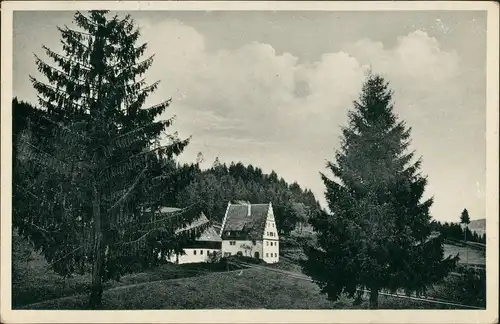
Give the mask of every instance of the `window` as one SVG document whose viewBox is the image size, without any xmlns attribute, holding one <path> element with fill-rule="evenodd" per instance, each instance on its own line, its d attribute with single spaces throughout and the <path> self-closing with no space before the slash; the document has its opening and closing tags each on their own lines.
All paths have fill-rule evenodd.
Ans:
<svg viewBox="0 0 500 324">
<path fill-rule="evenodd" d="M 230 241 L 230 245 L 234 245 L 237 243 L 234 241 Z"/>
<path fill-rule="evenodd" d="M 277 253 L 275 253 L 274 256 L 277 257 Z"/>
<path fill-rule="evenodd" d="M 196 255 L 197 254 L 195 249 L 194 251 L 193 249 L 193 254 Z"/>
<path fill-rule="evenodd" d="M 272 227 L 274 227 L 274 223 L 272 223 Z"/>
<path fill-rule="evenodd" d="M 200 250 L 200 255 L 203 255 L 203 250 Z"/>
<path fill-rule="evenodd" d="M 266 246 L 269 246 L 269 242 L 267 240 L 266 242 Z"/>
<path fill-rule="evenodd" d="M 269 257 L 269 253 L 266 253 L 266 257 Z"/>
</svg>

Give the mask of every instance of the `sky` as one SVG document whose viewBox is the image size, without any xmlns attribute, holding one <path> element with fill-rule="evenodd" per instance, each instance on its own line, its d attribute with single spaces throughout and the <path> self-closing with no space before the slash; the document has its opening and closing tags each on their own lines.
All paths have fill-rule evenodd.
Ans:
<svg viewBox="0 0 500 324">
<path fill-rule="evenodd" d="M 467 208 L 472 219 L 485 218 L 486 140 L 486 11 L 404 11 L 393 12 L 277 11 L 138 11 L 130 13 L 141 30 L 141 41 L 148 42 L 147 55 L 155 53 L 155 62 L 147 74 L 147 81 L 162 80 L 159 88 L 149 101 L 154 104 L 172 97 L 172 104 L 163 117 L 177 116 L 172 130 L 178 131 L 180 137 L 192 137 L 191 143 L 179 158 L 181 162 L 193 162 L 200 151 L 209 167 L 217 156 L 221 162 L 239 161 L 261 167 L 265 173 L 274 170 L 289 183 L 296 181 L 304 188 L 310 188 L 325 207 L 324 188 L 319 172 L 326 172 L 326 160 L 332 160 L 340 142 L 340 127 L 346 125 L 348 112 L 358 97 L 368 68 L 386 77 L 394 91 L 395 112 L 412 127 L 412 150 L 423 159 L 422 174 L 427 175 L 429 183 L 425 195 L 435 199 L 431 211 L 433 218 L 443 221 L 458 221 L 462 210 Z M 39 76 L 34 63 L 33 53 L 45 59 L 42 44 L 58 52 L 61 48 L 56 26 L 72 25 L 72 12 L 27 12 L 14 12 L 14 27 L 13 94 L 22 100 L 36 103 L 36 93 L 31 86 L 28 75 Z"/>
</svg>

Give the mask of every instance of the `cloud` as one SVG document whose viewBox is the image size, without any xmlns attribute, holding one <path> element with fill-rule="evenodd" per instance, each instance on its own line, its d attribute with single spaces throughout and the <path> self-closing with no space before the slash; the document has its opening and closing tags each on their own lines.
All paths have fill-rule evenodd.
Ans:
<svg viewBox="0 0 500 324">
<path fill-rule="evenodd" d="M 441 158 L 427 133 L 438 133 L 425 125 L 425 120 L 441 116 L 439 111 L 428 107 L 441 107 L 462 88 L 456 83 L 460 62 L 457 53 L 442 50 L 438 41 L 422 31 L 417 30 L 399 38 L 393 47 L 387 49 L 382 42 L 364 39 L 343 45 L 343 51 L 323 54 L 316 62 L 302 62 L 291 53 L 277 53 L 271 45 L 255 42 L 233 49 L 207 50 L 203 34 L 177 20 L 166 20 L 154 25 L 139 21 L 144 39 L 150 44 L 149 51 L 156 54 L 156 61 L 147 76 L 163 81 L 153 100 L 158 101 L 172 95 L 173 100 L 171 113 L 179 115 L 175 126 L 183 136 L 193 135 L 192 143 L 182 157 L 185 161 L 194 160 L 197 152 L 202 151 L 208 162 L 218 156 L 223 161 L 239 160 L 261 166 L 266 172 L 273 169 L 291 181 L 295 180 L 314 191 L 322 201 L 323 186 L 317 172 L 324 170 L 325 160 L 333 158 L 333 151 L 339 144 L 340 125 L 345 125 L 347 111 L 358 96 L 368 67 L 386 76 L 395 92 L 396 110 L 412 126 L 420 130 L 414 137 L 422 153 L 434 154 L 436 159 Z M 433 189 L 442 190 L 438 183 Z"/>
<path fill-rule="evenodd" d="M 419 30 L 398 39 L 397 45 L 393 48 L 385 49 L 382 43 L 364 39 L 351 44 L 346 44 L 344 52 L 324 53 L 318 61 L 299 63 L 299 59 L 290 53 L 277 54 L 271 45 L 254 42 L 232 50 L 223 49 L 213 52 L 206 51 L 204 38 L 201 33 L 177 20 L 167 20 L 156 24 L 140 23 L 144 37 L 150 43 L 150 52 L 156 54 L 156 61 L 149 75 L 164 81 L 158 94 L 172 95 L 174 111 L 185 116 L 180 120 L 190 131 L 201 136 L 208 127 L 199 124 L 203 121 L 210 123 L 212 119 L 203 119 L 203 112 L 208 111 L 219 117 L 218 125 L 236 137 L 238 132 L 261 140 L 300 138 L 307 139 L 309 134 L 335 135 L 339 131 L 337 126 L 345 122 L 346 110 L 357 97 L 364 78 L 364 73 L 370 64 L 375 71 L 387 75 L 396 90 L 411 86 L 419 96 L 426 96 L 438 86 L 455 75 L 458 65 L 458 55 L 441 51 L 436 40 Z M 400 96 L 397 100 L 407 100 Z M 236 124 L 239 128 L 235 133 Z"/>
</svg>

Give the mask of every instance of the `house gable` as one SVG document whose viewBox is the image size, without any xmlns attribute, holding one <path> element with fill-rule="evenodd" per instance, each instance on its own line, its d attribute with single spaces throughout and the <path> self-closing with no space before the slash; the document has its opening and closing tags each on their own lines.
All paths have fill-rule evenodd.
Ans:
<svg viewBox="0 0 500 324">
<path fill-rule="evenodd" d="M 266 223 L 263 232 L 263 239 L 270 240 L 279 240 L 278 232 L 274 216 L 273 209 L 271 204 L 269 204 L 268 215 L 267 213 Z"/>
</svg>

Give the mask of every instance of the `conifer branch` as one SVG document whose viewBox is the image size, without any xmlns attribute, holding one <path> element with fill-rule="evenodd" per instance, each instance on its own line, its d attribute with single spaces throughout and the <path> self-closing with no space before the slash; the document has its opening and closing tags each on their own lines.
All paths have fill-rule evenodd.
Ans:
<svg viewBox="0 0 500 324">
<path fill-rule="evenodd" d="M 14 183 L 15 187 L 16 187 L 22 191 L 26 192 L 28 194 L 34 198 L 43 202 L 50 206 L 52 206 L 57 205 L 53 202 L 50 202 L 47 200 L 38 196 L 39 195 L 34 194 L 34 193 L 23 186 L 20 185 L 16 183 Z"/>
<path fill-rule="evenodd" d="M 76 20 L 77 25 L 81 27 L 91 31 L 95 31 L 97 29 L 98 25 L 93 21 L 89 18 L 83 14 L 79 11 L 77 11 L 74 16 L 75 22 Z M 85 24 L 84 22 L 85 20 Z"/>
<path fill-rule="evenodd" d="M 77 66 L 81 69 L 86 70 L 87 72 L 91 71 L 91 67 L 79 61 L 76 61 L 68 57 L 66 57 L 50 50 L 47 46 L 43 45 L 42 47 L 46 52 L 46 54 L 50 57 L 64 69 L 68 74 L 69 68 Z M 67 69 L 65 68 L 63 67 L 67 67 Z M 73 64 L 73 66 L 70 65 Z"/>
<path fill-rule="evenodd" d="M 116 245 L 122 245 L 120 246 L 127 245 L 128 245 L 136 243 L 144 239 L 151 233 L 158 230 L 158 228 L 154 228 L 149 230 L 148 231 L 137 239 L 132 241 L 129 241 L 121 243 L 116 243 Z"/>
<path fill-rule="evenodd" d="M 66 111 L 62 109 L 61 109 L 50 101 L 43 98 L 39 95 L 37 95 L 37 98 L 40 105 L 50 110 L 55 111 L 59 113 L 63 113 Z M 84 111 L 85 108 L 86 110 L 86 107 L 81 104 L 80 104 L 73 101 L 69 104 L 73 106 L 74 106 L 82 111 Z M 66 106 L 68 108 L 72 106 Z"/>
<path fill-rule="evenodd" d="M 85 85 L 86 80 L 80 79 L 56 68 L 44 62 L 35 54 L 36 63 L 39 68 L 39 71 L 44 73 L 44 74 L 50 82 L 57 82 L 57 83 L 61 82 L 66 86 L 67 84 L 74 83 L 76 85 L 81 87 Z"/>
<path fill-rule="evenodd" d="M 108 209 L 108 213 L 109 212 L 113 210 L 118 206 L 124 202 L 130 194 L 135 187 L 136 187 L 140 180 L 147 170 L 145 167 L 137 177 L 134 182 L 129 188 L 125 194 L 114 204 Z"/>
<path fill-rule="evenodd" d="M 53 163 L 48 162 L 44 163 L 42 163 L 38 157 L 30 151 L 28 154 L 29 156 L 28 158 L 32 161 L 43 165 L 52 167 L 54 169 L 59 171 L 66 172 L 71 167 L 67 163 L 57 158 L 51 154 L 48 153 L 26 141 L 21 139 L 21 142 L 38 151 L 47 158 L 51 161 L 55 161 L 59 163 L 59 167 L 58 167 Z"/>
<path fill-rule="evenodd" d="M 77 248 L 70 252 L 58 259 L 54 261 L 47 265 L 47 268 L 49 268 L 53 266 L 55 264 L 61 261 L 69 256 L 73 254 L 84 247 L 83 245 L 78 247 Z"/>
</svg>

